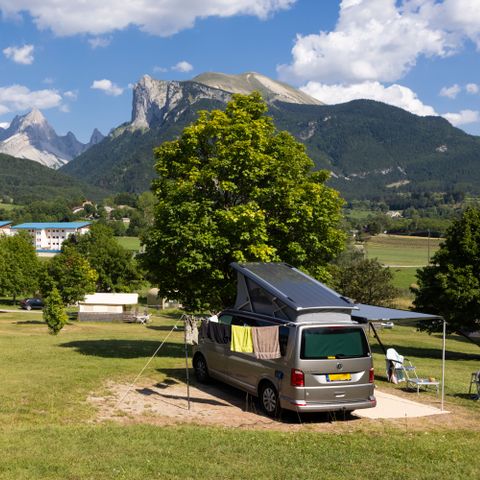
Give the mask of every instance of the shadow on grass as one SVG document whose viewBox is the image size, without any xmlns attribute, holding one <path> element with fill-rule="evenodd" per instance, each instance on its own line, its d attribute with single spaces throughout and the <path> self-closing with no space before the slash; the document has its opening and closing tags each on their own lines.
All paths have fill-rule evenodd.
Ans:
<svg viewBox="0 0 480 480">
<path fill-rule="evenodd" d="M 465 400 L 479 401 L 479 396 L 474 393 L 457 393 L 452 395 L 452 396 L 458 398 L 467 399 Z"/>
<path fill-rule="evenodd" d="M 191 368 L 189 370 L 190 384 L 197 389 L 218 399 L 215 404 L 220 405 L 232 405 L 237 407 L 243 411 L 249 411 L 265 418 L 265 416 L 257 398 L 245 392 L 234 387 L 216 380 L 212 379 L 207 383 L 200 383 L 196 381 Z M 330 423 L 334 421 L 349 421 L 360 420 L 360 418 L 352 415 L 348 412 L 344 411 L 332 412 L 316 412 L 300 413 L 288 410 L 282 410 L 275 420 L 282 423 L 289 424 Z M 157 385 L 167 384 L 161 388 L 167 390 L 169 383 L 186 383 L 186 370 L 178 368 L 157 369 L 157 371 L 167 376 L 165 381 Z M 174 395 L 171 398 L 188 400 L 185 392 L 185 396 Z M 201 399 L 201 403 L 208 403 L 205 399 Z M 197 401 L 194 397 L 190 397 L 192 401 Z"/>
<path fill-rule="evenodd" d="M 80 341 L 76 341 L 60 344 L 59 346 L 65 348 L 71 348 L 80 353 L 86 355 L 108 358 L 148 358 L 152 356 L 161 343 L 160 341 L 132 340 L 84 340 Z M 157 353 L 157 357 L 173 357 L 175 358 L 184 356 L 184 344 L 167 343 L 162 346 L 161 350 Z"/>
<path fill-rule="evenodd" d="M 386 348 L 394 348 L 400 354 L 407 358 L 413 357 L 420 358 L 429 358 L 435 360 L 441 360 L 442 351 L 441 350 L 441 344 L 438 349 L 418 347 L 410 347 L 392 344 L 385 345 Z M 446 360 L 467 360 L 476 361 L 480 360 L 480 354 L 473 354 L 448 350 L 446 352 Z M 384 355 L 383 351 L 379 345 L 372 345 L 371 347 L 373 352 L 379 354 Z"/>
<path fill-rule="evenodd" d="M 28 320 L 24 321 L 16 321 L 15 324 L 20 325 L 45 325 L 47 324 L 43 321 L 39 320 Z"/>
</svg>

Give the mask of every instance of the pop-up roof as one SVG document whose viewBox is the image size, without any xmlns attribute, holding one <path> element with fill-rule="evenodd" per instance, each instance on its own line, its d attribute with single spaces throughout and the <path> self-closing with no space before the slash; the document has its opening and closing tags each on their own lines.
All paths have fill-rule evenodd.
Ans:
<svg viewBox="0 0 480 480">
<path fill-rule="evenodd" d="M 395 321 L 400 323 L 437 320 L 444 321 L 441 317 L 434 315 L 362 304 L 355 304 L 320 282 L 286 263 L 232 263 L 231 265 L 238 273 L 236 309 L 259 313 L 295 322 L 309 321 L 322 321 L 325 316 L 319 314 L 328 312 L 328 321 L 355 321 L 361 323 L 367 323 L 372 321 L 387 320 Z"/>
<path fill-rule="evenodd" d="M 244 310 L 268 315 L 292 321 L 306 320 L 308 314 L 308 321 L 314 320 L 310 314 L 327 311 L 347 315 L 349 320 L 351 310 L 357 308 L 349 300 L 343 297 L 320 282 L 289 265 L 285 263 L 232 263 L 231 266 L 238 272 L 237 295 L 235 309 Z"/>
</svg>

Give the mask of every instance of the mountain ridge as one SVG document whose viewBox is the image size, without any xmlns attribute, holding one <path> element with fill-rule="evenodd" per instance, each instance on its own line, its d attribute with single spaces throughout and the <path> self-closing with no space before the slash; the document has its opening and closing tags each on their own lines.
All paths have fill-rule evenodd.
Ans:
<svg viewBox="0 0 480 480">
<path fill-rule="evenodd" d="M 370 100 L 356 100 L 342 104 L 332 105 L 286 102 L 280 101 L 276 93 L 270 96 L 268 112 L 278 129 L 288 131 L 305 145 L 317 168 L 328 169 L 333 173 L 329 183 L 348 198 L 360 198 L 390 195 L 402 195 L 417 191 L 442 191 L 461 188 L 480 194 L 480 139 L 451 126 L 445 119 L 438 117 L 420 117 L 399 108 Z M 198 110 L 223 109 L 234 92 L 227 92 L 228 85 L 218 83 L 214 73 L 215 88 L 194 80 L 181 82 L 156 80 L 148 76 L 143 76 L 133 89 L 131 122 L 114 129 L 108 137 L 63 167 L 63 171 L 108 189 L 136 192 L 148 189 L 155 174 L 154 169 L 153 148 L 163 142 L 177 137 L 184 127 L 196 119 Z M 205 74 L 208 81 L 212 74 Z"/>
<path fill-rule="evenodd" d="M 0 130 L 0 153 L 4 153 L 17 158 L 23 158 L 35 161 L 48 167 L 56 169 L 67 163 L 77 156 L 84 152 L 93 145 L 101 141 L 104 137 L 96 128 L 93 132 L 89 143 L 84 144 L 77 140 L 74 134 L 70 131 L 64 136 L 58 136 L 39 109 L 34 108 L 25 115 L 15 116 L 8 128 Z"/>
</svg>

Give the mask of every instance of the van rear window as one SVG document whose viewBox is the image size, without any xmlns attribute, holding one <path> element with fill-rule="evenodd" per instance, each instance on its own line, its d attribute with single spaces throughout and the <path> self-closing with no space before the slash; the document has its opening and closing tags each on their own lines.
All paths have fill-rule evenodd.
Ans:
<svg viewBox="0 0 480 480">
<path fill-rule="evenodd" d="M 368 344 L 363 330 L 359 328 L 343 327 L 319 327 L 304 329 L 302 335 L 300 359 L 352 358 L 370 356 Z"/>
</svg>

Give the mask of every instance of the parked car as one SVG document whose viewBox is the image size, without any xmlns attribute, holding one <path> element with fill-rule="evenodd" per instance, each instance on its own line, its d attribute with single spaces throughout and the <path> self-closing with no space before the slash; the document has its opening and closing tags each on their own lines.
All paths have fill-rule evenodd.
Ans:
<svg viewBox="0 0 480 480">
<path fill-rule="evenodd" d="M 27 310 L 38 309 L 42 309 L 44 305 L 43 300 L 39 298 L 26 298 L 20 302 L 20 307 L 23 309 Z"/>
<path fill-rule="evenodd" d="M 202 327 L 198 345 L 194 346 L 193 364 L 197 380 L 204 383 L 211 377 L 232 385 L 258 397 L 263 410 L 270 416 L 276 416 L 281 408 L 301 412 L 341 411 L 348 412 L 358 409 L 375 407 L 373 362 L 371 352 L 363 326 L 352 320 L 351 311 L 354 306 L 347 300 L 310 277 L 285 264 L 252 264 L 231 264 L 239 273 L 236 307 L 225 311 L 216 317 L 221 331 L 233 330 L 233 326 L 244 327 L 257 327 L 278 326 L 279 351 L 274 358 L 262 359 L 249 351 L 233 351 L 227 336 L 218 339 L 213 335 L 203 333 L 206 328 L 216 330 L 214 326 Z"/>
</svg>

